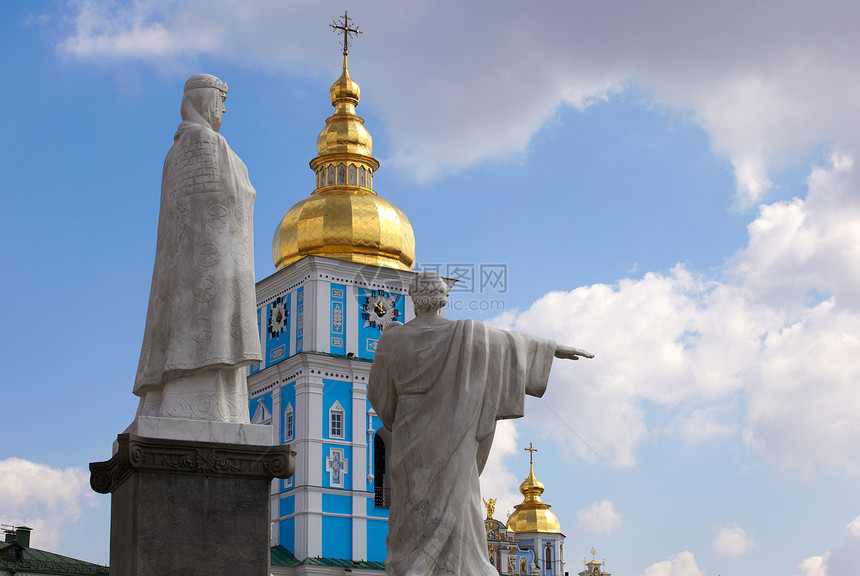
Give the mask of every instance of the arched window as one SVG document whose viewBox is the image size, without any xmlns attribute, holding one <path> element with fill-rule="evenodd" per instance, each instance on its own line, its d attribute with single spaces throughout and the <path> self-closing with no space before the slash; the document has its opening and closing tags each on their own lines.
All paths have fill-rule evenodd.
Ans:
<svg viewBox="0 0 860 576">
<path fill-rule="evenodd" d="M 387 440 L 389 437 L 386 430 L 380 430 L 375 433 L 373 443 L 374 505 L 379 508 L 390 508 L 390 503 L 389 478 L 387 472 L 388 450 L 388 445 Z"/>
<path fill-rule="evenodd" d="M 344 439 L 344 410 L 337 400 L 329 411 L 329 434 L 330 438 Z"/>
<path fill-rule="evenodd" d="M 353 186 L 356 185 L 356 167 L 354 164 L 350 164 L 348 170 L 348 184 Z"/>
<path fill-rule="evenodd" d="M 549 544 L 545 549 L 544 565 L 544 569 L 550 571 L 552 570 L 552 549 Z"/>
<path fill-rule="evenodd" d="M 290 443 L 294 438 L 294 412 L 291 403 L 287 403 L 285 411 L 284 420 L 284 443 Z"/>
<path fill-rule="evenodd" d="M 374 485 L 380 487 L 384 486 L 384 478 L 386 471 L 386 460 L 385 456 L 386 450 L 386 446 L 385 442 L 378 432 L 377 432 L 374 438 Z"/>
</svg>

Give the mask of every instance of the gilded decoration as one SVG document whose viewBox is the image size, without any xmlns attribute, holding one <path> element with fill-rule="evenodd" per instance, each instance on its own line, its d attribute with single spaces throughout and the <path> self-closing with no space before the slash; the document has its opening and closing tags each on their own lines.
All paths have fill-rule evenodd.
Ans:
<svg viewBox="0 0 860 576">
<path fill-rule="evenodd" d="M 533 453 L 537 451 L 530 443 L 530 447 L 524 450 L 530 451 L 530 472 L 528 476 L 519 488 L 524 497 L 523 503 L 515 505 L 515 510 L 508 519 L 507 526 L 508 530 L 515 533 L 562 533 L 559 521 L 555 514 L 549 510 L 550 505 L 541 501 L 541 495 L 545 489 L 544 485 L 535 477 L 533 470 Z"/>
<path fill-rule="evenodd" d="M 487 519 L 493 519 L 493 515 L 495 511 L 495 505 L 498 498 L 492 498 L 488 500 L 483 498 L 483 501 L 487 511 Z"/>
<path fill-rule="evenodd" d="M 605 561 L 599 562 L 595 559 L 596 554 L 596 550 L 592 547 L 591 551 L 590 551 L 593 557 L 591 561 L 585 560 L 584 558 L 583 562 L 585 569 L 577 574 L 579 576 L 613 576 L 605 570 Z"/>
<path fill-rule="evenodd" d="M 340 25 L 332 24 L 336 32 L 343 31 L 343 72 L 330 89 L 330 98 L 335 111 L 328 119 L 317 140 L 317 155 L 309 164 L 315 175 L 315 189 L 311 195 L 295 204 L 284 217 L 275 232 L 272 249 L 275 268 L 281 269 L 306 256 L 314 254 L 342 260 L 404 270 L 412 270 L 415 258 L 415 244 L 413 230 L 405 214 L 389 202 L 379 197 L 373 189 L 373 177 L 380 164 L 372 155 L 372 138 L 355 110 L 360 98 L 360 87 L 349 75 L 347 60 L 349 35 L 361 33 L 349 25 L 350 20 L 345 13 Z"/>
</svg>

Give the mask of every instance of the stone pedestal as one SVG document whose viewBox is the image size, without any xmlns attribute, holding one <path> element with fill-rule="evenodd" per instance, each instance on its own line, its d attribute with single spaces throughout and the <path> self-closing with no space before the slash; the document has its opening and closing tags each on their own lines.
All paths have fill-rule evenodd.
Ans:
<svg viewBox="0 0 860 576">
<path fill-rule="evenodd" d="M 270 483 L 273 478 L 289 478 L 295 469 L 294 454 L 288 446 L 266 446 L 140 437 L 126 433 L 118 436 L 113 457 L 109 461 L 90 464 L 92 488 L 98 493 L 111 493 L 111 535 L 110 554 L 111 576 L 161 576 L 168 574 L 187 576 L 210 576 L 231 575 L 268 576 L 270 572 Z"/>
</svg>

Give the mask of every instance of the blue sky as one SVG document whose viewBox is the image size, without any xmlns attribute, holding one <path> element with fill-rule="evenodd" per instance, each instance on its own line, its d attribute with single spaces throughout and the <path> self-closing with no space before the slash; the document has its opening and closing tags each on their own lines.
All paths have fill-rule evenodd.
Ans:
<svg viewBox="0 0 860 576">
<path fill-rule="evenodd" d="M 594 361 L 556 364 L 545 399 L 528 401 L 526 418 L 502 425 L 483 482 L 486 497 L 498 497 L 497 516 L 511 510 L 528 465 L 524 446 L 536 444 L 535 469 L 567 535 L 566 558 L 571 574 L 593 545 L 614 574 L 708 576 L 741 572 L 811 576 L 841 576 L 860 563 L 860 495 L 856 455 L 860 446 L 860 208 L 856 162 L 860 149 L 857 8 L 853 3 L 507 2 L 268 2 L 82 0 L 6 3 L 1 7 L 0 164 L 4 183 L 2 350 L 5 443 L 0 451 L 0 523 L 32 525 L 33 544 L 92 561 L 108 562 L 109 499 L 89 492 L 87 463 L 108 458 L 112 439 L 131 421 L 137 403 L 130 390 L 139 354 L 154 253 L 162 162 L 178 122 L 182 84 L 193 72 L 215 73 L 231 86 L 222 132 L 247 165 L 256 190 L 255 253 L 258 280 L 272 274 L 271 235 L 288 208 L 312 191 L 311 160 L 317 136 L 331 110 L 327 95 L 341 64 L 336 37 L 327 25 L 347 7 L 364 33 L 352 46 L 349 69 L 363 91 L 358 110 L 374 138 L 374 154 L 382 163 L 374 189 L 408 214 L 415 231 L 419 264 L 505 264 L 509 290 L 458 296 L 466 305 L 497 300 L 492 311 L 457 312 L 596 352 Z"/>
</svg>

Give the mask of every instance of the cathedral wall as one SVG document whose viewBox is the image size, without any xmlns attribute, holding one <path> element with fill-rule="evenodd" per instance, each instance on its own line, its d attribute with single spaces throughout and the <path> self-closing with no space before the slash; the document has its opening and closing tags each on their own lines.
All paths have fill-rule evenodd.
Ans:
<svg viewBox="0 0 860 576">
<path fill-rule="evenodd" d="M 392 321 L 405 322 L 413 316 L 406 290 L 413 274 L 319 257 L 307 257 L 257 284 L 258 326 L 265 360 L 250 370 L 249 385 L 251 412 L 259 408 L 259 417 L 274 427 L 278 443 L 290 444 L 297 453 L 294 478 L 272 482 L 272 544 L 282 544 L 300 559 L 311 557 L 385 561 L 389 495 L 384 470 L 390 448 L 381 438 L 388 436 L 367 400 L 367 385 L 372 357 L 384 325 Z"/>
<path fill-rule="evenodd" d="M 351 520 L 348 516 L 332 516 L 328 515 L 322 517 L 322 556 L 326 558 L 349 559 L 353 557 L 352 551 Z"/>
<path fill-rule="evenodd" d="M 386 542 L 388 531 L 387 517 L 385 522 L 380 519 L 372 520 L 368 520 L 367 525 L 367 556 L 369 561 L 375 561 L 384 562 L 387 553 Z"/>
</svg>

